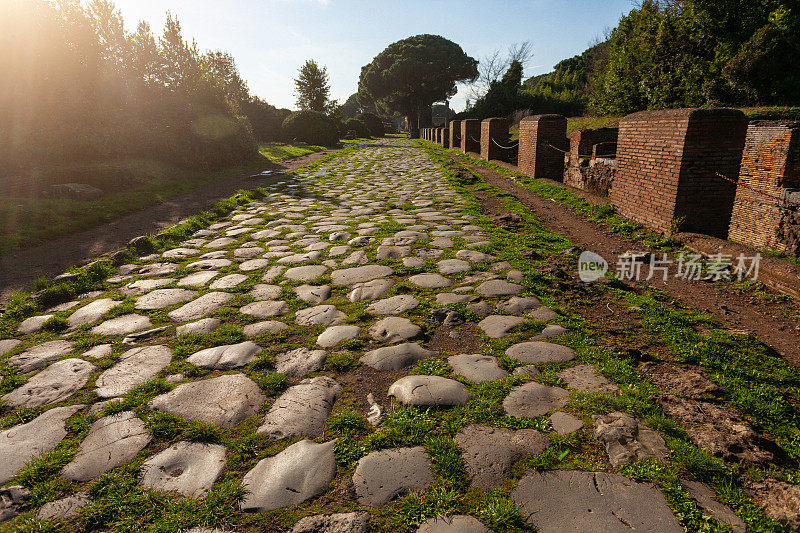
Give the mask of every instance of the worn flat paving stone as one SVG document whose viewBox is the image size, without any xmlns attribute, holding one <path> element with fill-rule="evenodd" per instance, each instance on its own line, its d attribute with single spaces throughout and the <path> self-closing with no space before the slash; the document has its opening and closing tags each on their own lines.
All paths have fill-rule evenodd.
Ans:
<svg viewBox="0 0 800 533">
<path fill-rule="evenodd" d="M 194 365 L 210 369 L 221 370 L 225 370 L 242 367 L 253 361 L 261 351 L 261 347 L 250 341 L 246 341 L 241 343 L 230 345 L 226 345 L 205 349 L 195 353 L 188 357 L 187 361 Z"/>
<path fill-rule="evenodd" d="M 143 486 L 163 491 L 172 491 L 191 498 L 199 498 L 206 494 L 221 474 L 225 466 L 226 460 L 226 447 L 216 444 L 193 443 L 182 441 L 174 444 L 165 450 L 146 460 L 143 464 L 141 482 Z"/>
<path fill-rule="evenodd" d="M 72 358 L 59 361 L 51 365 L 31 378 L 27 383 L 2 397 L 2 402 L 6 405 L 12 407 L 39 407 L 57 403 L 71 396 L 85 385 L 95 368 L 93 364 L 85 360 Z"/>
<path fill-rule="evenodd" d="M 533 341 L 515 344 L 506 350 L 506 355 L 516 359 L 524 363 L 545 363 L 564 362 L 571 361 L 575 356 L 574 351 L 570 348 L 565 346 L 542 341 Z"/>
<path fill-rule="evenodd" d="M 444 406 L 465 405 L 473 396 L 461 382 L 438 376 L 414 375 L 416 376 L 407 376 L 398 380 L 390 386 L 388 394 L 404 405 L 415 406 Z"/>
<path fill-rule="evenodd" d="M 398 315 L 415 308 L 419 305 L 419 301 L 412 295 L 399 295 L 379 300 L 372 303 L 367 307 L 367 312 L 373 315 Z"/>
<path fill-rule="evenodd" d="M 152 328 L 152 324 L 149 317 L 136 314 L 126 314 L 105 321 L 91 329 L 91 333 L 101 335 L 126 335 L 143 329 Z"/>
<path fill-rule="evenodd" d="M 462 428 L 456 435 L 454 439 L 460 450 L 473 486 L 480 488 L 487 488 L 500 486 L 508 480 L 513 465 L 525 456 L 536 455 L 548 447 L 549 441 L 545 436 L 533 429 L 523 429 L 515 431 L 507 428 L 498 428 L 474 424 Z"/>
<path fill-rule="evenodd" d="M 139 310 L 155 310 L 173 306 L 195 298 L 198 294 L 196 291 L 179 288 L 156 289 L 137 298 L 135 304 L 135 308 Z"/>
<path fill-rule="evenodd" d="M 211 424 L 224 428 L 232 428 L 245 419 L 254 415 L 265 398 L 257 384 L 242 374 L 232 374 L 204 380 L 182 384 L 169 392 L 155 397 L 147 404 L 151 409 L 165 412 L 179 417 Z"/>
<path fill-rule="evenodd" d="M 260 460 L 254 468 L 245 474 L 242 483 L 246 491 L 244 499 L 241 503 L 241 508 L 246 511 L 268 511 L 292 505 L 297 505 L 310 498 L 317 496 L 327 490 L 336 473 L 336 463 L 334 457 L 334 441 L 318 444 L 307 439 L 291 445 L 277 455 Z"/>
<path fill-rule="evenodd" d="M 102 373 L 95 382 L 95 391 L 99 398 L 110 398 L 123 395 L 135 387 L 152 379 L 164 368 L 170 364 L 173 354 L 171 348 L 160 345 L 134 348 L 123 353 L 117 363 Z"/>
<path fill-rule="evenodd" d="M 390 449 L 373 452 L 363 457 L 357 462 L 353 477 L 353 482 L 359 503 L 366 506 L 381 507 L 402 494 L 427 487 L 433 480 L 431 460 L 424 448 L 420 447 Z"/>
<path fill-rule="evenodd" d="M 108 298 L 103 298 L 91 302 L 75 311 L 67 318 L 67 322 L 70 329 L 73 329 L 81 325 L 88 324 L 101 318 L 106 313 L 122 302 Z"/>
<path fill-rule="evenodd" d="M 316 344 L 324 348 L 331 348 L 345 341 L 353 339 L 359 336 L 361 329 L 359 326 L 349 325 L 336 325 L 329 327 L 317 337 Z"/>
<path fill-rule="evenodd" d="M 564 407 L 569 401 L 569 393 L 562 388 L 543 385 L 536 382 L 530 382 L 514 388 L 503 401 L 503 408 L 508 415 L 518 417 L 527 417 L 534 418 L 545 414 L 554 409 Z"/>
<path fill-rule="evenodd" d="M 277 440 L 288 437 L 299 436 L 314 438 L 322 435 L 327 418 L 336 400 L 342 393 L 342 387 L 332 378 L 321 376 L 304 380 L 298 385 L 291 387 L 278 398 L 265 416 L 263 424 L 258 428 L 257 433 L 266 434 L 273 440 Z"/>
<path fill-rule="evenodd" d="M 369 513 L 363 512 L 352 512 L 350 513 L 337 513 L 329 515 L 320 515 L 308 516 L 301 519 L 296 523 L 290 533 L 368 533 L 370 526 L 370 517 Z"/>
<path fill-rule="evenodd" d="M 392 275 L 393 271 L 390 267 L 382 265 L 365 265 L 346 269 L 334 270 L 331 274 L 331 280 L 333 284 L 338 286 L 347 285 L 353 285 L 357 283 L 364 283 L 379 278 L 381 278 Z"/>
<path fill-rule="evenodd" d="M 655 533 L 681 533 L 683 529 L 670 510 L 663 495 L 651 484 L 639 483 L 619 474 L 598 472 L 570 471 L 551 471 L 543 472 L 531 471 L 521 479 L 511 494 L 512 499 L 521 507 L 522 515 L 528 517 L 527 522 L 539 532 L 545 533 L 571 531 L 600 531 L 614 533 L 628 533 L 632 530 Z"/>
<path fill-rule="evenodd" d="M 396 343 L 412 339 L 421 333 L 422 329 L 408 319 L 401 317 L 396 317 L 392 316 L 380 320 L 371 326 L 368 331 L 369 334 L 375 341 L 383 343 Z"/>
<path fill-rule="evenodd" d="M 102 418 L 93 424 L 74 458 L 61 470 L 61 475 L 67 479 L 80 482 L 88 481 L 107 471 L 112 469 L 130 460 L 153 439 L 144 423 L 131 410 L 118 414 Z"/>
<path fill-rule="evenodd" d="M 454 515 L 456 516 L 438 517 L 424 521 L 417 530 L 417 533 L 492 533 L 492 531 L 475 518 L 467 515 Z"/>
<path fill-rule="evenodd" d="M 0 483 L 5 484 L 30 462 L 43 454 L 52 450 L 66 437 L 67 433 L 64 424 L 68 418 L 81 409 L 83 404 L 50 409 L 29 422 L 14 426 L 0 433 Z"/>
<path fill-rule="evenodd" d="M 174 321 L 179 322 L 188 322 L 197 320 L 226 306 L 234 297 L 234 295 L 226 292 L 209 292 L 186 304 L 168 313 L 168 317 Z"/>
<path fill-rule="evenodd" d="M 495 357 L 472 354 L 459 354 L 448 358 L 448 362 L 453 369 L 454 373 L 463 377 L 475 383 L 481 383 L 501 379 L 510 375 L 499 366 Z"/>
<path fill-rule="evenodd" d="M 33 346 L 22 352 L 9 358 L 7 362 L 9 366 L 18 367 L 21 372 L 26 373 L 37 370 L 58 359 L 68 354 L 73 349 L 73 345 L 70 341 L 62 340 L 54 340 Z"/>
<path fill-rule="evenodd" d="M 404 343 L 398 345 L 379 348 L 366 353 L 359 359 L 362 363 L 378 370 L 399 370 L 415 364 L 419 360 L 432 356 L 434 352 L 428 350 L 416 343 Z"/>
</svg>

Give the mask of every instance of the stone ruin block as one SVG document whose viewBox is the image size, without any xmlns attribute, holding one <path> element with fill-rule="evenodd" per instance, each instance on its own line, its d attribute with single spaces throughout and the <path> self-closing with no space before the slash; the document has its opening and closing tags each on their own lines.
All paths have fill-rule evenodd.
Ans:
<svg viewBox="0 0 800 533">
<path fill-rule="evenodd" d="M 461 121 L 461 134 L 462 144 L 461 148 L 464 153 L 472 152 L 473 153 L 480 153 L 481 147 L 481 121 L 474 119 L 468 119 Z"/>
<path fill-rule="evenodd" d="M 481 159 L 506 161 L 508 151 L 505 147 L 509 145 L 509 128 L 507 120 L 503 118 L 488 118 L 481 121 L 480 150 Z"/>
<path fill-rule="evenodd" d="M 800 206 L 791 201 L 792 189 L 800 188 L 800 121 L 753 121 L 748 126 L 728 236 L 732 240 L 761 249 L 773 249 L 796 256 L 800 254 Z"/>
<path fill-rule="evenodd" d="M 564 163 L 566 147 L 566 118 L 561 115 L 551 114 L 524 117 L 519 124 L 519 151 L 518 166 L 520 171 L 532 177 L 539 178 L 548 178 L 561 181 L 564 170 Z"/>
<path fill-rule="evenodd" d="M 747 128 L 747 119 L 741 111 L 730 109 L 694 109 L 690 108 L 639 112 L 624 117 L 620 123 L 616 173 L 608 196 L 621 214 L 657 230 L 667 232 L 678 224 L 681 229 L 725 238 L 728 232 L 744 142 Z"/>
<path fill-rule="evenodd" d="M 449 147 L 452 149 L 459 149 L 461 146 L 461 121 L 456 120 L 450 122 L 449 129 Z"/>
<path fill-rule="evenodd" d="M 450 145 L 449 142 L 450 137 L 449 132 L 449 128 L 447 127 L 443 127 L 445 128 L 441 128 L 442 132 L 441 139 L 441 145 L 445 148 L 449 148 Z"/>
</svg>

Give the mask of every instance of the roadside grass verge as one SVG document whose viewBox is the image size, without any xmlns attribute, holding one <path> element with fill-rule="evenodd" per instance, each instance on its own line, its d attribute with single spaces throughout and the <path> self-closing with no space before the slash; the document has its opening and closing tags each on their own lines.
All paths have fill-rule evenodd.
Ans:
<svg viewBox="0 0 800 533">
<path fill-rule="evenodd" d="M 89 182 L 109 193 L 95 200 L 58 199 L 42 197 L 38 193 L 18 190 L 0 193 L 0 255 L 19 248 L 41 244 L 52 239 L 94 227 L 129 213 L 135 212 L 173 197 L 240 174 L 254 171 L 266 164 L 321 151 L 325 147 L 276 143 L 268 143 L 260 147 L 260 157 L 221 171 L 193 171 L 166 166 L 156 161 L 138 160 L 124 160 L 100 163 L 81 168 L 50 169 L 51 174 L 69 176 L 69 181 Z M 108 176 L 108 182 L 104 183 L 102 176 Z"/>
<path fill-rule="evenodd" d="M 308 145 L 304 143 L 293 144 L 289 144 L 278 142 L 264 143 L 259 145 L 259 153 L 270 162 L 277 162 L 292 158 L 299 157 L 328 149 L 324 146 L 312 145 Z"/>
</svg>

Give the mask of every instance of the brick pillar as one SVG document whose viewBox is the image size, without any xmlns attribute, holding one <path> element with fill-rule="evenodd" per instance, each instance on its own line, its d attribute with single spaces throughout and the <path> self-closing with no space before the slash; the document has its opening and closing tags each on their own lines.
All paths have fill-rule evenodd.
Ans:
<svg viewBox="0 0 800 533">
<path fill-rule="evenodd" d="M 460 149 L 461 145 L 461 121 L 451 121 L 449 127 L 449 147 L 452 149 Z"/>
<path fill-rule="evenodd" d="M 552 114 L 523 117 L 520 123 L 519 130 L 519 148 L 518 167 L 521 172 L 536 178 L 548 178 L 559 181 L 563 180 L 565 154 L 561 150 L 567 150 L 566 130 L 566 118 L 561 115 Z"/>
<path fill-rule="evenodd" d="M 461 121 L 461 134 L 462 144 L 461 148 L 464 153 L 471 152 L 476 153 L 480 153 L 481 122 L 476 119 L 469 119 Z"/>
<path fill-rule="evenodd" d="M 494 160 L 507 161 L 507 150 L 497 145 L 508 146 L 509 140 L 509 133 L 508 122 L 503 118 L 489 118 L 481 121 L 481 146 L 480 150 L 481 158 L 487 160 Z"/>
<path fill-rule="evenodd" d="M 449 133 L 449 129 L 448 127 L 444 127 L 443 129 L 442 127 L 442 141 L 441 143 L 444 148 L 449 148 L 450 146 L 449 141 L 450 137 Z"/>
<path fill-rule="evenodd" d="M 422 132 L 422 137 L 424 140 L 428 140 L 428 136 L 427 138 L 428 133 L 428 129 L 426 128 L 424 128 Z"/>
<path fill-rule="evenodd" d="M 645 111 L 626 116 L 620 122 L 616 173 L 608 196 L 621 214 L 660 231 L 669 231 L 674 221 L 682 220 L 681 229 L 723 237 L 727 237 L 748 121 L 741 111 L 730 109 L 671 109 L 659 111 Z"/>
<path fill-rule="evenodd" d="M 761 249 L 776 249 L 782 252 L 791 252 L 779 232 L 782 210 L 780 201 L 782 189 L 800 187 L 800 121 L 753 121 L 748 126 L 728 236 L 732 240 Z"/>
</svg>

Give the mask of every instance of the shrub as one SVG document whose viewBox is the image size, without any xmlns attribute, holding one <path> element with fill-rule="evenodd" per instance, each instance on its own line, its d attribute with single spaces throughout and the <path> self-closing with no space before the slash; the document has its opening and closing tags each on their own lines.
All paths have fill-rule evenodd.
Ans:
<svg viewBox="0 0 800 533">
<path fill-rule="evenodd" d="M 362 121 L 356 118 L 349 118 L 345 123 L 345 128 L 346 130 L 355 132 L 355 138 L 363 138 L 370 137 L 370 132 L 366 124 Z"/>
<path fill-rule="evenodd" d="M 322 113 L 316 111 L 306 110 L 294 112 L 285 119 L 282 126 L 284 137 L 288 140 L 294 140 L 316 145 L 333 146 L 338 142 L 339 134 L 335 123 L 328 117 Z"/>
<path fill-rule="evenodd" d="M 370 112 L 365 112 L 356 117 L 366 125 L 368 130 L 373 137 L 383 137 L 385 133 L 383 122 L 380 117 Z"/>
</svg>

